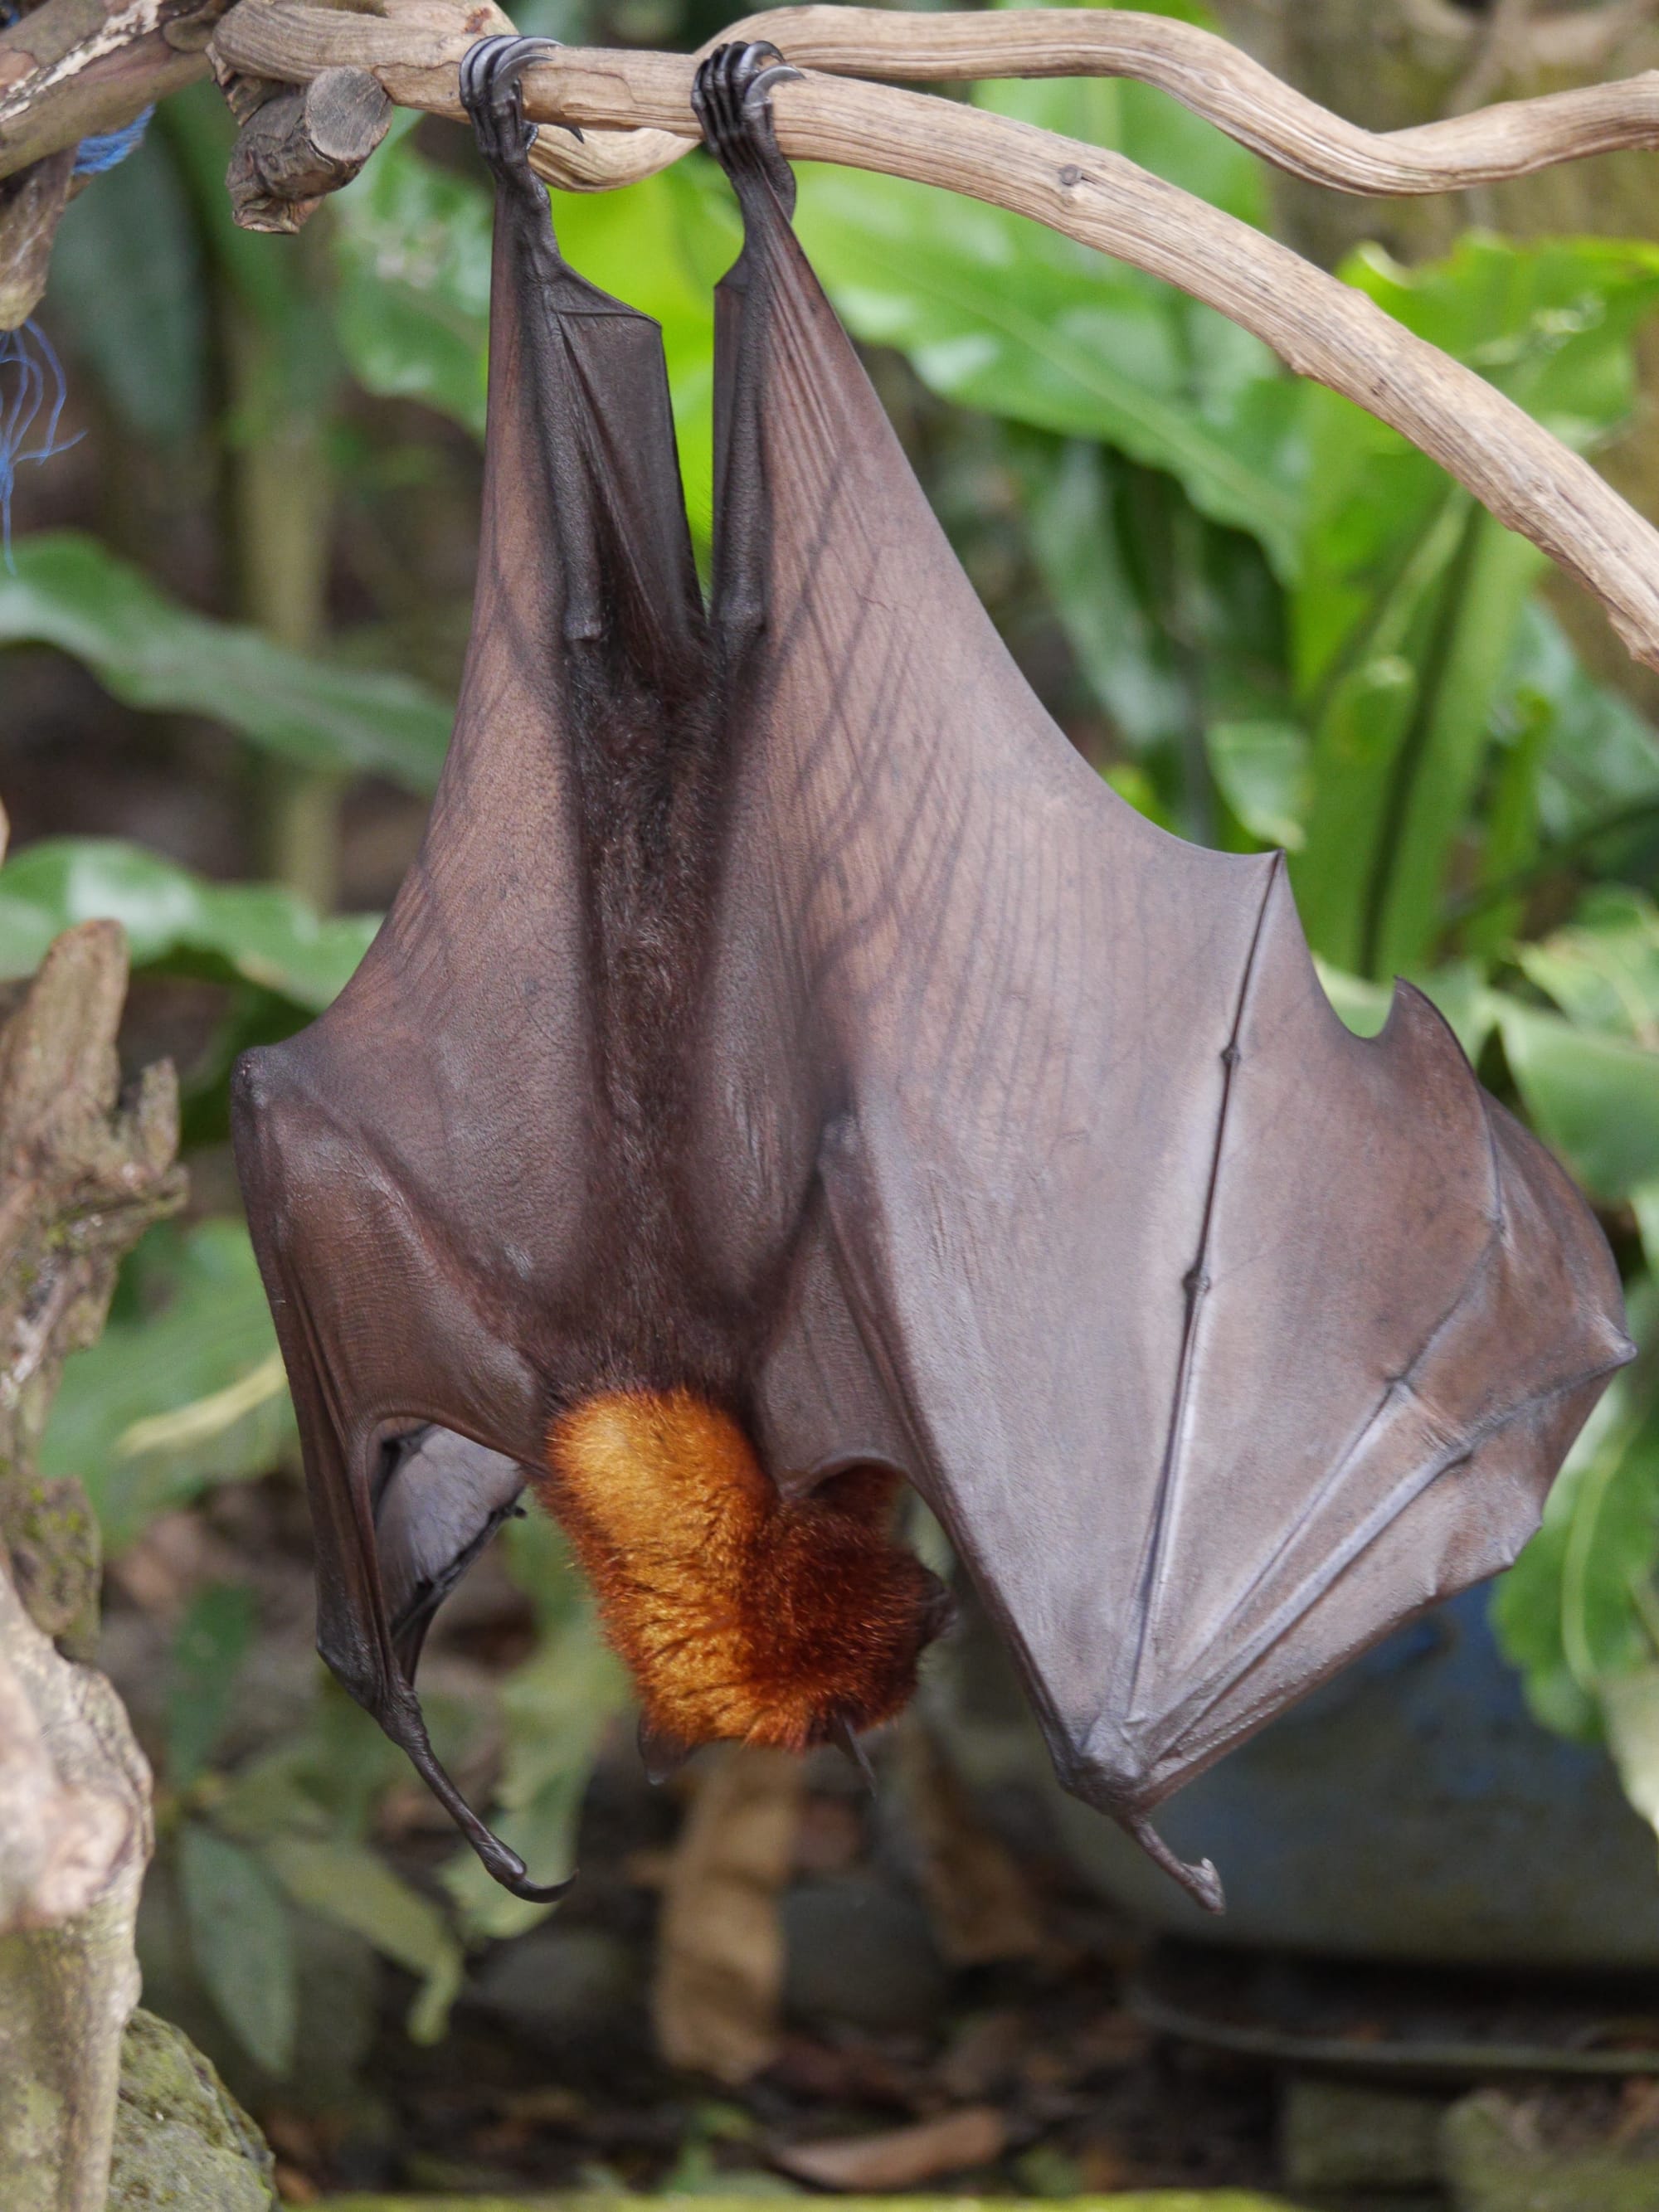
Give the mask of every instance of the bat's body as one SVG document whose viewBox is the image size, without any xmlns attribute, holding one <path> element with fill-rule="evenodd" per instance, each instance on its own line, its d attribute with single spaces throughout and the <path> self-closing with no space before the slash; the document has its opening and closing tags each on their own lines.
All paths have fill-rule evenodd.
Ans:
<svg viewBox="0 0 1659 2212">
<path fill-rule="evenodd" d="M 1064 1779 L 1160 1850 L 1145 1814 L 1180 1781 L 1410 1613 L 1512 1558 L 1606 1374 L 1626 1355 L 1615 1272 L 1594 1221 L 1553 1161 L 1482 1092 L 1433 1010 L 1404 992 L 1381 1040 L 1349 1036 L 1313 976 L 1278 859 L 1218 856 L 1164 837 L 1093 778 L 1033 700 L 963 578 L 787 227 L 793 184 L 770 145 L 761 53 L 726 52 L 698 79 L 706 133 L 739 192 L 747 243 L 720 293 L 715 586 L 705 615 L 686 534 L 657 332 L 563 265 L 523 155 L 513 82 L 524 45 L 490 41 L 468 57 L 463 89 L 499 181 L 485 522 L 473 639 L 455 738 L 421 856 L 353 983 L 310 1030 L 242 1064 L 237 1152 L 301 1418 L 318 1532 L 322 1649 L 343 1680 L 411 1752 L 496 1873 L 528 1892 L 522 1867 L 471 1814 L 432 1760 L 410 1681 L 428 1614 L 531 1477 L 568 1529 L 659 1740 L 811 1743 L 896 1711 L 941 1615 L 937 1585 L 887 1533 L 902 1476 L 936 1509 L 1014 1648 Z"/>
</svg>

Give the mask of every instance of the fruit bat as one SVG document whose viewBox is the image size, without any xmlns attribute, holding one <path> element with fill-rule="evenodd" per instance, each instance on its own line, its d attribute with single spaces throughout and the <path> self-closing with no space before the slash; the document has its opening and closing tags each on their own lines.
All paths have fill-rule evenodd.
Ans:
<svg viewBox="0 0 1659 2212">
<path fill-rule="evenodd" d="M 1391 1628 L 1512 1559 L 1607 1375 L 1628 1356 L 1615 1267 L 1594 1218 L 1552 1158 L 1488 1096 L 1431 1005 L 1401 987 L 1382 1035 L 1362 1042 L 1331 1011 L 1301 937 L 1282 859 L 1198 850 L 1142 819 L 1086 767 L 1030 694 L 963 574 L 790 228 L 794 184 L 770 131 L 775 49 L 728 46 L 701 68 L 695 105 L 744 220 L 742 254 L 717 291 L 714 564 L 706 611 L 687 533 L 659 331 L 564 264 L 527 159 L 518 76 L 543 43 L 489 39 L 466 56 L 462 94 L 496 183 L 486 471 L 475 615 L 455 732 L 421 850 L 361 969 L 317 1023 L 239 1066 L 236 1156 L 298 1413 L 317 1540 L 320 1650 L 345 1686 L 407 1750 L 495 1875 L 523 1896 L 552 1896 L 471 1812 L 432 1754 L 411 1680 L 431 1613 L 528 1485 L 562 1523 L 638 1690 L 653 1755 L 723 1737 L 799 1748 L 869 1729 L 901 1708 L 946 1608 L 890 1525 L 904 1481 L 935 1511 L 1015 1656 L 1064 1784 L 1122 1823 L 1203 1902 L 1220 1904 L 1214 1869 L 1176 1862 L 1148 1822 L 1160 1799 Z"/>
</svg>

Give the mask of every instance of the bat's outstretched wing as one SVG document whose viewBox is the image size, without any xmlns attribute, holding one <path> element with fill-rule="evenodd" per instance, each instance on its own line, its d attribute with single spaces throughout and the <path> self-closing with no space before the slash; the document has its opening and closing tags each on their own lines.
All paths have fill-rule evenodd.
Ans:
<svg viewBox="0 0 1659 2212">
<path fill-rule="evenodd" d="M 592 1279 L 612 1267 L 602 1127 L 616 1106 L 598 1018 L 613 983 L 596 952 L 605 922 L 592 908 L 614 877 L 588 864 L 580 779 L 595 757 L 634 747 L 655 758 L 684 702 L 701 708 L 708 687 L 706 632 L 683 508 L 657 326 L 588 286 L 560 260 L 544 196 L 524 165 L 513 74 L 528 56 L 521 42 L 494 42 L 467 57 L 480 128 L 502 135 L 492 293 L 489 442 L 477 602 L 458 722 L 422 851 L 369 954 L 338 1001 L 306 1032 L 241 1063 L 234 1097 L 238 1166 L 298 1410 L 317 1540 L 320 1648 L 338 1676 L 414 1757 L 494 1871 L 529 1894 L 522 1866 L 477 1823 L 434 1761 L 409 1679 L 430 1611 L 518 1493 L 520 1462 L 542 1465 L 549 1407 L 563 1368 L 595 1362 L 592 1319 L 606 1304 Z M 397 1442 L 421 1423 L 437 1423 L 487 1449 Z M 506 79 L 489 82 L 503 45 L 514 47 Z"/>
<path fill-rule="evenodd" d="M 732 1040 L 704 1107 L 711 1188 L 729 1213 L 722 1163 L 757 1155 L 794 1160 L 812 1128 L 824 1228 L 817 1264 L 840 1288 L 783 1340 L 763 1384 L 805 1462 L 842 1447 L 836 1376 L 862 1405 L 876 1377 L 914 1479 L 944 1522 L 1019 1660 L 1063 1781 L 1161 1850 L 1145 1817 L 1164 1795 L 1401 1620 L 1507 1563 L 1534 1528 L 1547 1485 L 1610 1370 L 1628 1356 L 1617 1275 L 1596 1222 L 1552 1158 L 1480 1088 L 1450 1032 L 1425 999 L 1402 988 L 1382 1036 L 1362 1042 L 1332 1012 L 1312 969 L 1279 856 L 1227 857 L 1178 842 L 1139 817 L 1087 769 L 1033 697 L 976 600 L 788 226 L 789 187 L 755 82 L 768 57 L 729 55 L 704 74 L 705 130 L 743 202 L 747 245 L 721 296 L 715 627 L 735 675 L 731 711 L 742 731 L 717 927 L 713 1033 Z M 1195 1892 L 1218 1901 L 1208 1869 L 1183 1870 Z"/>
</svg>

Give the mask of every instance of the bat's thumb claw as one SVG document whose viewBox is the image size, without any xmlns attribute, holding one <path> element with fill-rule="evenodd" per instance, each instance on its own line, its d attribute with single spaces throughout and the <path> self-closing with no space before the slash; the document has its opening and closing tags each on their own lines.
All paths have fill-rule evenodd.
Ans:
<svg viewBox="0 0 1659 2212">
<path fill-rule="evenodd" d="M 1143 1814 L 1123 1817 L 1120 1823 L 1161 1869 L 1173 1879 L 1206 1911 L 1218 1915 L 1226 1911 L 1223 1883 L 1213 1863 L 1206 1858 L 1196 1863 L 1182 1861 L 1167 1844 Z"/>
</svg>

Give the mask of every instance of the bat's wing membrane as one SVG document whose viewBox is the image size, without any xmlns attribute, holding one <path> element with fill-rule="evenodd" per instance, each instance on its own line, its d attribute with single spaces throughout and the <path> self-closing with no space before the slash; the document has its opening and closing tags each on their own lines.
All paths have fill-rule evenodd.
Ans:
<svg viewBox="0 0 1659 2212">
<path fill-rule="evenodd" d="M 707 687 L 706 635 L 681 496 L 657 326 L 584 283 L 557 256 L 543 191 L 520 167 L 503 177 L 495 236 L 484 522 L 473 629 L 454 735 L 421 853 L 363 964 L 333 1007 L 299 1037 L 245 1059 L 235 1087 L 237 1158 L 299 1416 L 317 1539 L 320 1647 L 338 1675 L 435 1778 L 410 1677 L 430 1611 L 518 1493 L 520 1462 L 541 1463 L 548 1396 L 589 1265 L 599 1093 L 592 1018 L 592 962 L 575 793 L 585 728 Z M 438 1776 L 450 1808 L 495 1869 L 523 1880 Z M 434 1423 L 457 1433 L 443 1449 L 397 1447 L 416 1425 Z"/>
<path fill-rule="evenodd" d="M 1597 1224 L 1557 1166 L 1479 1087 L 1449 1030 L 1419 995 L 1402 989 L 1381 1037 L 1360 1041 L 1333 1013 L 1311 967 L 1279 858 L 1217 855 L 1165 836 L 1090 772 L 1030 693 L 952 555 L 765 178 L 737 170 L 749 243 L 722 301 L 716 626 L 733 664 L 741 738 L 714 988 L 715 1024 L 744 1039 L 726 1127 L 711 1108 L 711 1186 L 727 1219 L 746 1200 L 720 1182 L 720 1162 L 758 1154 L 820 1179 L 844 1352 L 818 1301 L 819 1446 L 836 1455 L 836 1361 L 857 1405 L 880 1395 L 918 1485 L 945 1522 L 1020 1661 L 1063 1780 L 1155 1843 L 1143 1816 L 1164 1795 L 1404 1618 L 1507 1563 L 1535 1525 L 1547 1485 L 1610 1370 L 1628 1356 L 1616 1273 Z M 787 1329 L 773 1369 L 797 1374 L 803 1355 Z"/>
</svg>

